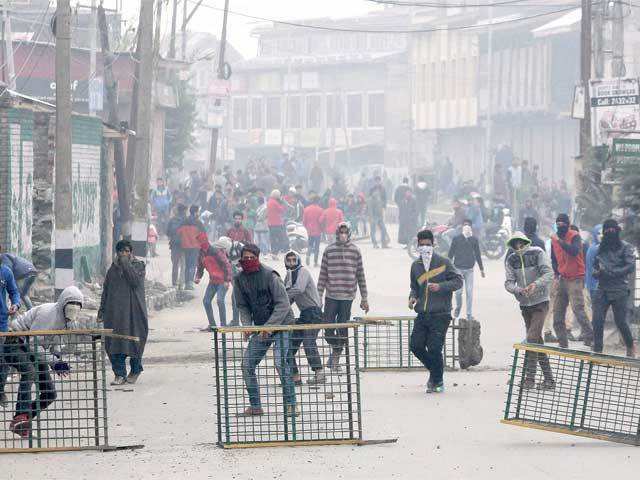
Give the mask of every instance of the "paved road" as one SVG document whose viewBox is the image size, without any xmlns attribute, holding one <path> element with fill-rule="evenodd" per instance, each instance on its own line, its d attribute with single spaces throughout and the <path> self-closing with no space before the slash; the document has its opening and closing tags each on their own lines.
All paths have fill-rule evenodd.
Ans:
<svg viewBox="0 0 640 480">
<path fill-rule="evenodd" d="M 196 331 L 207 323 L 200 302 L 202 287 L 196 292 L 199 298 L 181 307 L 153 315 L 145 371 L 136 387 L 110 392 L 110 440 L 113 445 L 145 444 L 142 450 L 103 454 L 76 453 L 2 457 L 2 478 L 100 479 L 113 478 L 150 479 L 347 479 L 432 478 L 455 479 L 581 479 L 637 476 L 640 461 L 635 448 L 609 443 L 500 425 L 512 344 L 524 337 L 522 322 L 514 302 L 504 291 L 502 262 L 487 262 L 487 279 L 476 278 L 476 317 L 482 322 L 485 359 L 481 369 L 446 374 L 447 392 L 439 397 L 424 395 L 425 372 L 362 373 L 364 438 L 370 439 L 398 438 L 398 444 L 374 446 L 261 449 L 227 452 L 214 447 L 216 429 L 210 335 Z M 362 244 L 373 314 L 407 314 L 409 256 L 397 246 L 390 250 L 373 250 L 369 244 Z M 157 274 L 166 276 L 167 262 L 161 259 L 154 268 Z"/>
</svg>

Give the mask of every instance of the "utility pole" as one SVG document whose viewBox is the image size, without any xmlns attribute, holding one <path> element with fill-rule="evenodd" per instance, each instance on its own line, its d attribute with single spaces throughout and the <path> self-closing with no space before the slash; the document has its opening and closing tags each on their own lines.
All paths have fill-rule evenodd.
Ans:
<svg viewBox="0 0 640 480">
<path fill-rule="evenodd" d="M 71 30 L 70 26 L 71 18 L 70 0 L 58 0 L 56 13 L 55 52 L 56 107 L 55 178 L 55 291 L 56 299 L 64 288 L 74 284 L 73 255 L 72 180 L 72 146 L 71 131 L 72 125 L 71 80 L 70 76 L 71 62 Z"/>
<path fill-rule="evenodd" d="M 217 75 L 218 79 L 224 79 L 225 75 L 225 59 L 227 23 L 229 4 L 229 0 L 225 0 L 222 30 L 218 58 L 218 68 Z M 215 167 L 217 156 L 217 147 L 219 135 L 219 128 L 213 128 L 211 134 L 210 156 L 209 163 L 209 185 L 213 185 L 213 180 L 215 172 Z M 218 107 L 222 104 L 218 97 L 215 102 L 215 106 Z"/>
<path fill-rule="evenodd" d="M 134 172 L 133 213 L 134 217 L 131 232 L 134 255 L 145 258 L 147 250 L 148 208 L 149 184 L 150 140 L 152 114 L 153 62 L 153 29 L 154 19 L 153 12 L 154 0 L 141 0 L 140 17 L 140 29 L 138 33 L 139 68 L 137 80 L 138 93 L 135 106 L 135 122 L 133 126 L 136 132 L 134 143 Z"/>
<path fill-rule="evenodd" d="M 485 191 L 489 193 L 493 193 L 493 156 L 491 151 L 492 143 L 492 126 L 493 104 L 493 70 L 493 7 L 491 4 L 488 8 L 489 19 L 488 34 L 487 70 L 487 112 L 486 121 L 485 144 L 485 160 L 484 165 L 485 187 Z"/>
<path fill-rule="evenodd" d="M 113 126 L 119 126 L 120 122 L 118 114 L 117 87 L 117 83 L 114 77 L 112 66 L 116 58 L 110 50 L 108 30 L 105 11 L 101 3 L 98 8 L 98 21 L 99 25 L 103 60 L 106 97 L 106 105 L 108 113 L 108 122 Z M 118 201 L 120 215 L 120 219 L 123 224 L 129 223 L 131 218 L 128 183 L 125 171 L 125 162 L 123 145 L 121 139 L 114 139 L 114 160 Z M 115 242 L 120 239 L 114 239 Z"/>
<path fill-rule="evenodd" d="M 168 57 L 175 60 L 176 54 L 176 36 L 177 18 L 178 0 L 173 0 L 173 7 L 171 29 L 169 52 Z M 187 1 L 185 0 L 185 5 Z"/>
<path fill-rule="evenodd" d="M 611 68 L 613 77 L 622 77 L 626 76 L 626 68 L 624 62 L 624 21 L 623 6 L 621 0 L 616 0 L 612 6 L 612 59 Z"/>
<path fill-rule="evenodd" d="M 90 95 L 91 97 L 92 89 L 91 84 L 95 84 L 97 79 L 96 76 L 96 25 L 96 17 L 97 13 L 96 8 L 96 0 L 91 0 L 90 27 L 89 33 L 90 35 L 90 57 L 89 80 L 89 87 Z M 90 100 L 89 103 L 89 111 L 90 115 L 95 116 L 96 114 L 95 103 Z"/>
<path fill-rule="evenodd" d="M 582 192 L 583 187 L 581 177 L 583 164 L 591 146 L 591 115 L 590 92 L 591 64 L 592 53 L 591 18 L 591 0 L 582 0 L 581 33 L 581 81 L 585 91 L 584 100 L 584 117 L 580 122 L 580 156 L 575 160 L 574 171 L 574 187 L 576 196 Z"/>
<path fill-rule="evenodd" d="M 13 47 L 13 39 L 11 25 L 11 20 L 9 15 L 10 5 L 10 0 L 4 0 L 3 13 L 4 38 L 5 56 L 5 79 L 7 84 L 10 89 L 15 90 L 16 88 L 16 82 Z"/>
<path fill-rule="evenodd" d="M 188 9 L 187 0 L 183 0 L 183 14 L 181 31 L 182 35 L 181 42 L 181 59 L 186 60 L 187 34 L 187 25 L 203 2 L 203 0 L 199 0 L 189 14 Z M 226 5 L 225 10 L 226 12 Z"/>
</svg>

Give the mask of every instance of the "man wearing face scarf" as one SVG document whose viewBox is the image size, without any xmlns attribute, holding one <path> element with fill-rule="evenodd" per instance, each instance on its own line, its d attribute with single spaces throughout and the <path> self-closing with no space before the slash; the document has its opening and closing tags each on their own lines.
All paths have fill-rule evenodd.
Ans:
<svg viewBox="0 0 640 480">
<path fill-rule="evenodd" d="M 360 290 L 361 301 L 360 308 L 368 314 L 369 309 L 367 288 L 361 252 L 357 246 L 351 242 L 351 231 L 349 225 L 345 222 L 338 224 L 336 231 L 336 241 L 327 247 L 323 253 L 318 283 L 318 291 L 321 301 L 326 290 L 324 309 L 325 322 L 330 324 L 350 322 L 352 304 L 358 289 Z M 339 360 L 347 340 L 347 329 L 330 329 L 325 330 L 325 339 L 332 347 L 332 351 L 326 365 L 335 372 L 340 372 Z"/>
<path fill-rule="evenodd" d="M 293 324 L 295 321 L 285 286 L 278 273 L 260 262 L 260 249 L 254 244 L 243 246 L 240 262 L 242 270 L 234 279 L 234 292 L 242 326 L 276 326 Z M 260 416 L 264 414 L 261 403 L 259 386 L 256 374 L 256 368 L 266 355 L 270 347 L 274 345 L 274 359 L 283 389 L 283 398 L 287 415 L 297 415 L 295 389 L 287 360 L 291 334 L 287 331 L 274 331 L 276 332 L 245 333 L 245 338 L 248 342 L 242 361 L 243 376 L 249 398 L 250 404 L 240 416 Z"/>
<path fill-rule="evenodd" d="M 586 314 L 583 291 L 584 287 L 585 265 L 581 238 L 579 233 L 571 229 L 568 214 L 558 214 L 556 221 L 557 234 L 551 237 L 551 257 L 552 265 L 555 275 L 554 287 L 557 291 L 553 307 L 554 313 L 554 326 L 560 347 L 568 348 L 568 337 L 565 318 L 568 305 L 571 304 L 575 316 L 582 329 L 579 339 L 583 341 L 586 346 L 590 346 L 593 339 L 593 331 Z"/>
<path fill-rule="evenodd" d="M 474 269 L 476 263 L 477 263 L 483 279 L 485 275 L 478 239 L 473 234 L 471 219 L 465 219 L 462 228 L 462 233 L 454 237 L 448 253 L 448 257 L 464 278 L 464 282 L 466 298 L 467 320 L 473 319 L 472 313 L 473 299 Z M 456 306 L 454 316 L 456 319 L 460 316 L 462 304 L 462 289 L 458 289 L 455 294 L 456 300 Z"/>
<path fill-rule="evenodd" d="M 635 271 L 635 256 L 633 247 L 620 239 L 620 228 L 617 222 L 610 218 L 603 223 L 602 230 L 603 236 L 594 261 L 593 276 L 599 281 L 592 298 L 594 339 L 593 352 L 603 352 L 603 336 L 605 319 L 609 307 L 613 309 L 614 320 L 626 346 L 628 357 L 635 358 L 635 348 L 632 336 L 626 318 L 628 298 L 630 294 L 629 275 Z"/>
<path fill-rule="evenodd" d="M 64 336 L 38 337 L 38 347 L 36 352 L 18 337 L 9 337 L 5 346 L 4 362 L 17 370 L 20 376 L 15 415 L 10 425 L 10 429 L 14 434 L 23 438 L 29 438 L 32 420 L 56 400 L 57 395 L 51 372 L 61 377 L 66 377 L 71 369 L 70 364 L 62 360 L 63 345 L 60 343 Z M 81 328 L 79 316 L 84 299 L 83 295 L 77 287 L 71 286 L 64 289 L 56 302 L 42 304 L 33 308 L 26 313 L 11 320 L 9 326 L 10 331 L 65 330 L 77 330 Z M 31 401 L 31 391 L 34 382 L 37 386 L 38 398 Z"/>
<path fill-rule="evenodd" d="M 412 352 L 430 372 L 427 384 L 427 393 L 444 393 L 443 373 L 444 365 L 442 350 L 449 325 L 451 321 L 451 313 L 452 293 L 463 287 L 463 278 L 448 259 L 435 253 L 433 233 L 429 230 L 421 230 L 417 236 L 419 258 L 412 263 L 410 274 L 410 290 L 408 306 L 414 310 L 417 314 L 410 340 L 410 348 Z"/>
<path fill-rule="evenodd" d="M 301 312 L 296 324 L 307 325 L 319 324 L 323 323 L 323 314 L 316 284 L 307 268 L 302 265 L 301 259 L 297 252 L 289 251 L 285 257 L 285 266 L 287 270 L 285 281 L 285 285 L 290 302 L 295 303 Z M 325 382 L 325 377 L 317 345 L 318 330 L 296 330 L 291 333 L 291 341 L 288 358 L 288 363 L 291 368 L 293 380 L 296 385 L 303 384 L 295 357 L 302 343 L 304 348 L 308 364 L 316 377 L 308 380 L 307 384 L 319 384 Z"/>
<path fill-rule="evenodd" d="M 510 248 L 505 261 L 506 280 L 504 288 L 518 300 L 526 329 L 526 339 L 528 343 L 544 344 L 542 333 L 549 308 L 550 292 L 550 287 L 553 280 L 553 271 L 549 264 L 549 258 L 543 249 L 532 245 L 531 238 L 520 232 L 516 232 L 507 244 Z M 525 356 L 525 376 L 523 388 L 528 389 L 536 388 L 535 380 L 537 366 L 539 362 L 543 373 L 544 381 L 536 387 L 542 390 L 551 390 L 555 388 L 555 383 L 547 354 L 528 352 Z"/>
</svg>

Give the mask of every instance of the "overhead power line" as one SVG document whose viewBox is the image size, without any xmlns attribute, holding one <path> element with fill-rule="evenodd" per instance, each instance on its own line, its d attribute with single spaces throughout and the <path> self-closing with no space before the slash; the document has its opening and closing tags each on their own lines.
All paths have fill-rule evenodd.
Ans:
<svg viewBox="0 0 640 480">
<path fill-rule="evenodd" d="M 395 34 L 426 33 L 440 31 L 466 30 L 486 28 L 490 25 L 486 23 L 450 26 L 416 29 L 387 29 L 365 28 L 347 28 L 335 27 L 313 24 L 307 24 L 257 16 L 235 11 L 229 10 L 229 14 L 246 18 L 283 25 L 295 27 L 319 30 L 352 33 L 372 33 Z M 524 16 L 522 17 L 492 22 L 492 26 L 514 23 L 570 11 L 578 7 L 573 6 L 546 12 Z M 213 10 L 222 12 L 223 9 L 203 2 L 201 6 Z M 193 4 L 195 0 L 186 0 Z"/>
<path fill-rule="evenodd" d="M 544 7 L 568 7 L 572 6 L 579 7 L 579 3 L 556 4 L 524 3 L 530 0 L 507 0 L 491 3 L 455 3 L 433 2 L 413 2 L 409 0 L 366 0 L 372 3 L 384 5 L 389 5 L 413 7 L 448 8 L 463 8 L 467 7 L 471 8 L 478 7 L 524 7 L 531 8 L 535 7 L 539 8 Z"/>
</svg>

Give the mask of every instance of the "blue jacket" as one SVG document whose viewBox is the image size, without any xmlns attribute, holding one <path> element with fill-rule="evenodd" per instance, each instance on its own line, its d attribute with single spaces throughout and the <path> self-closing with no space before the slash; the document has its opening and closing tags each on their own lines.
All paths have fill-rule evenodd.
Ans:
<svg viewBox="0 0 640 480">
<path fill-rule="evenodd" d="M 598 280 L 593 275 L 593 271 L 595 259 L 598 253 L 599 242 L 598 239 L 598 235 L 602 229 L 602 225 L 596 225 L 591 231 L 593 240 L 591 246 L 589 247 L 585 256 L 585 286 L 590 293 L 596 290 L 598 286 Z"/>
<path fill-rule="evenodd" d="M 8 319 L 7 292 L 13 305 L 20 306 L 20 301 L 21 301 L 19 293 L 12 271 L 6 266 L 2 265 L 0 268 L 0 332 L 6 332 L 8 329 Z"/>
<path fill-rule="evenodd" d="M 2 265 L 6 266 L 10 268 L 16 280 L 20 280 L 29 276 L 37 274 L 37 271 L 33 264 L 28 260 L 22 257 L 16 255 L 5 253 L 0 256 Z"/>
</svg>

